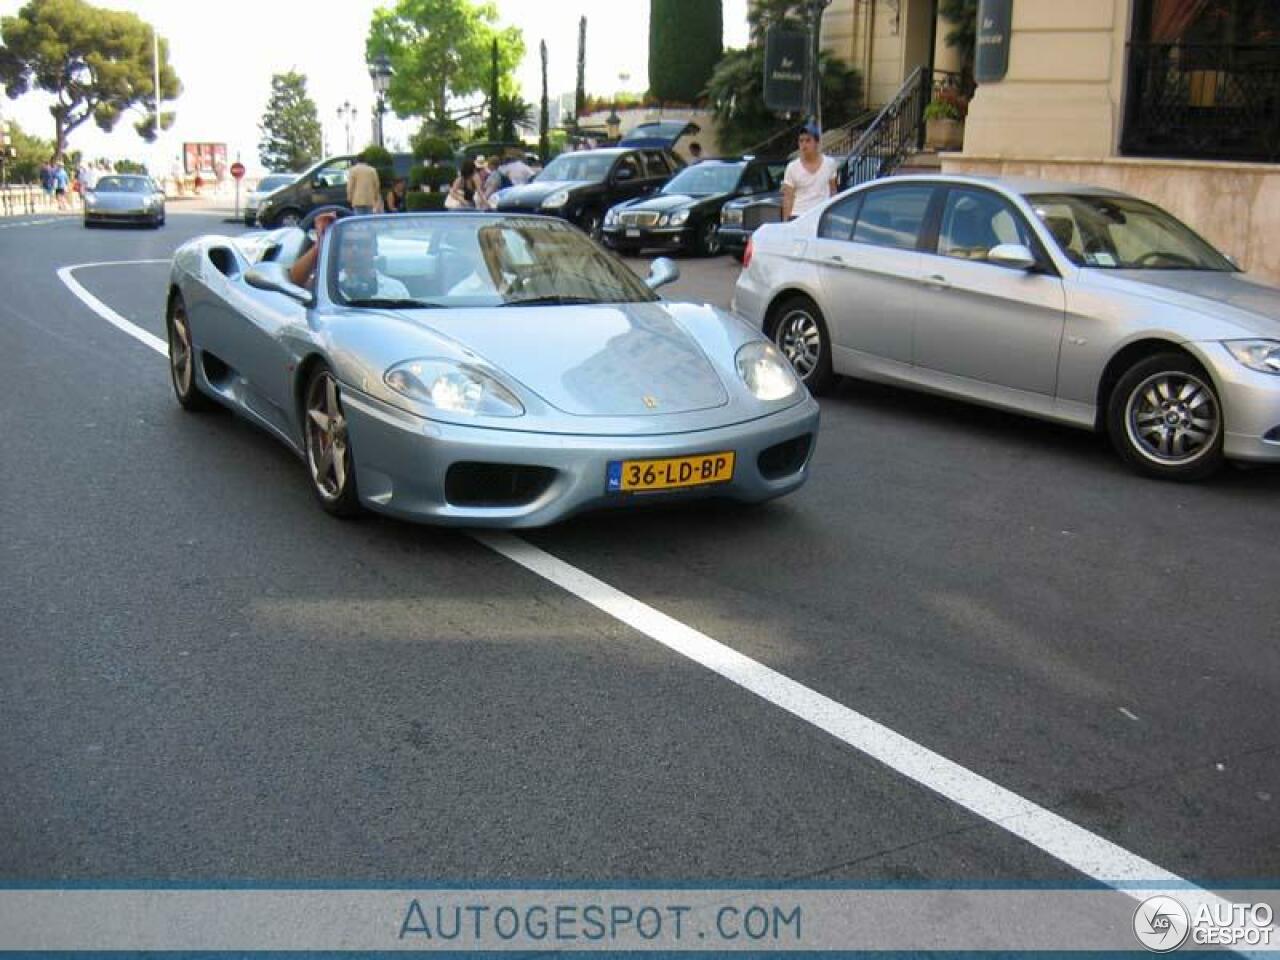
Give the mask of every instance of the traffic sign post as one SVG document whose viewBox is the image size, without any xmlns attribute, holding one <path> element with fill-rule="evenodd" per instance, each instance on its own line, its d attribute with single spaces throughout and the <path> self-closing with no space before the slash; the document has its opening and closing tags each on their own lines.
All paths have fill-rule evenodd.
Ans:
<svg viewBox="0 0 1280 960">
<path fill-rule="evenodd" d="M 241 182 L 245 174 L 246 170 L 245 166 L 238 160 L 230 166 L 230 172 L 235 181 L 235 218 L 238 222 L 241 218 L 240 201 L 240 192 Z"/>
</svg>

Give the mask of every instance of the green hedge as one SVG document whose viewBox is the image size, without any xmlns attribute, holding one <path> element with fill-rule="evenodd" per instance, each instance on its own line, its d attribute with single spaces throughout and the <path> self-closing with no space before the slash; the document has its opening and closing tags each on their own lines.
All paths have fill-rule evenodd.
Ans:
<svg viewBox="0 0 1280 960">
<path fill-rule="evenodd" d="M 707 83 L 723 51 L 723 17 L 721 0 L 650 0 L 649 63 L 650 94 L 660 102 L 694 103 L 703 97 Z"/>
<path fill-rule="evenodd" d="M 436 165 L 432 166 L 416 166 L 410 170 L 408 186 L 412 191 L 424 186 L 434 189 L 450 186 L 457 175 L 456 169 L 448 165 Z"/>
<path fill-rule="evenodd" d="M 445 200 L 447 195 L 443 193 L 431 193 L 420 191 L 413 191 L 406 194 L 406 208 L 407 212 L 431 211 L 443 210 Z"/>
</svg>

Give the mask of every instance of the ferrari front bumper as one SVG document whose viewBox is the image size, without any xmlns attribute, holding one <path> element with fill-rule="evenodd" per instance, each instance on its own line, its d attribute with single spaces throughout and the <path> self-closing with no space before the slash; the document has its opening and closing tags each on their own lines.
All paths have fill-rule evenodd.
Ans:
<svg viewBox="0 0 1280 960">
<path fill-rule="evenodd" d="M 752 421 L 703 431 L 637 437 L 570 435 L 470 427 L 420 418 L 346 387 L 342 396 L 361 500 L 368 508 L 402 518 L 441 525 L 512 528 L 544 526 L 584 511 L 713 497 L 756 503 L 787 494 L 805 483 L 818 428 L 818 404 L 810 397 L 787 409 Z M 736 463 L 731 481 L 711 486 L 640 493 L 609 493 L 606 486 L 610 461 L 688 456 L 726 452 L 733 451 Z M 531 468 L 547 479 L 520 502 L 497 505 L 450 502 L 449 470 L 457 464 L 487 464 Z M 800 450 L 792 464 L 776 457 L 777 450 Z"/>
</svg>

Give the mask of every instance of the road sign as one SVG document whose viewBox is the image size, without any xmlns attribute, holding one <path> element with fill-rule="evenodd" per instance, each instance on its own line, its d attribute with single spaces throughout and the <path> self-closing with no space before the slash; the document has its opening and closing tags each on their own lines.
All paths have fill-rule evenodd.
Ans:
<svg viewBox="0 0 1280 960">
<path fill-rule="evenodd" d="M 241 162 L 237 161 L 230 166 L 230 172 L 233 178 L 238 181 L 244 177 L 246 170 L 245 166 Z"/>
</svg>

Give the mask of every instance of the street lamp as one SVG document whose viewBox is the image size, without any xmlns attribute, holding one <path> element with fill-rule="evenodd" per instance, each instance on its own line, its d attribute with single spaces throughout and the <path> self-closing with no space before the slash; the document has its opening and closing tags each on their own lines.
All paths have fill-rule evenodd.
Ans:
<svg viewBox="0 0 1280 960">
<path fill-rule="evenodd" d="M 343 123 L 345 127 L 346 141 L 346 152 L 351 154 L 352 150 L 351 128 L 354 123 L 359 110 L 348 101 L 344 101 L 342 105 L 337 108 L 337 114 L 339 121 Z"/>
<path fill-rule="evenodd" d="M 384 53 L 374 58 L 368 65 L 370 77 L 377 97 L 375 106 L 376 116 L 376 142 L 379 147 L 384 146 L 384 140 L 383 117 L 387 110 L 386 103 L 386 96 L 391 79 L 394 73 L 389 57 Z"/>
</svg>

